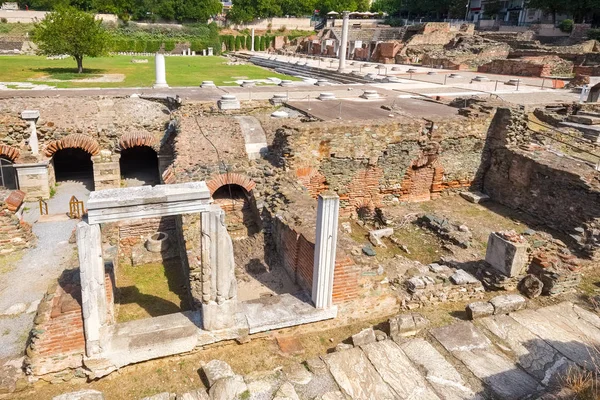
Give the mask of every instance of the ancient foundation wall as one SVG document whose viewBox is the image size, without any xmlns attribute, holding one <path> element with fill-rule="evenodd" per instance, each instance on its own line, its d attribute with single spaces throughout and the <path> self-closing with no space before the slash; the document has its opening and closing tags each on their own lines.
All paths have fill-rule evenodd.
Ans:
<svg viewBox="0 0 600 400">
<path fill-rule="evenodd" d="M 14 213 L 8 210 L 8 206 L 4 201 L 0 201 L 0 255 L 9 253 L 31 247 L 35 244 L 36 237 L 32 232 L 31 226 L 25 222 L 21 221 Z"/>
<path fill-rule="evenodd" d="M 485 136 L 492 115 L 484 114 L 476 118 L 452 117 L 447 120 L 433 123 L 425 120 L 406 120 L 401 123 L 383 124 L 375 123 L 369 126 L 315 125 L 298 129 L 279 129 L 271 150 L 279 151 L 282 162 L 290 170 L 295 171 L 298 180 L 313 198 L 325 190 L 334 190 L 340 197 L 340 214 L 346 217 L 362 207 L 372 208 L 398 201 L 417 201 L 428 200 L 445 192 L 469 186 L 478 170 Z"/>
</svg>

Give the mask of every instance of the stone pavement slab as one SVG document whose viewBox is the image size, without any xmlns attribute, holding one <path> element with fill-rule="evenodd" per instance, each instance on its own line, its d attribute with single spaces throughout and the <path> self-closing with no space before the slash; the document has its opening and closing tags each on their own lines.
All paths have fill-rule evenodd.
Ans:
<svg viewBox="0 0 600 400">
<path fill-rule="evenodd" d="M 439 400 L 439 398 L 428 385 L 424 378 L 410 361 L 397 344 L 390 340 L 386 340 L 378 342 L 367 344 L 361 347 L 377 371 L 383 379 L 396 393 L 399 399 L 408 399 Z"/>
<path fill-rule="evenodd" d="M 490 340 L 477 328 L 471 322 L 462 322 L 450 326 L 434 329 L 431 332 L 436 339 L 468 368 L 473 374 L 484 382 L 498 398 L 505 400 L 517 400 L 538 391 L 541 387 L 536 380 L 520 368 L 513 362 L 494 348 Z"/>
<path fill-rule="evenodd" d="M 426 379 L 442 400 L 484 400 L 481 396 L 476 394 L 468 387 L 460 374 L 430 343 L 423 339 L 419 338 L 398 344 L 406 356 L 426 374 Z"/>
<path fill-rule="evenodd" d="M 539 380 L 545 385 L 557 383 L 561 383 L 561 377 L 565 375 L 570 368 L 577 368 L 576 364 L 573 363 L 547 343 L 521 325 L 515 320 L 509 316 L 503 315 L 484 318 L 480 320 L 481 324 L 505 343 L 513 353 L 519 365 L 524 368 L 527 372 Z"/>
<path fill-rule="evenodd" d="M 538 311 L 528 310 L 524 310 L 512 314 L 510 316 L 530 331 L 544 340 L 558 351 L 568 358 L 582 367 L 594 368 L 598 361 L 597 351 L 582 341 L 581 337 L 569 330 L 562 329 L 562 327 L 552 322 L 555 316 L 550 319 Z"/>
<path fill-rule="evenodd" d="M 336 352 L 323 356 L 323 358 L 335 380 L 345 394 L 352 399 L 363 400 L 391 400 L 397 398 L 395 393 L 385 382 L 371 363 L 365 353 L 359 347 L 340 352 Z"/>
<path fill-rule="evenodd" d="M 321 397 L 326 398 L 328 393 L 340 393 L 339 388 L 323 360 L 319 358 L 313 358 L 306 361 L 306 366 L 313 375 L 311 380 L 305 384 L 296 383 L 295 386 L 296 391 L 302 399 L 316 399 Z"/>
<path fill-rule="evenodd" d="M 573 308 L 573 303 L 564 302 L 559 304 L 538 309 L 537 312 L 547 317 L 555 325 L 559 326 L 563 329 L 573 333 L 581 338 L 583 343 L 589 344 L 591 346 L 596 346 L 600 345 L 600 330 L 595 326 L 584 319 L 580 318 L 578 314 Z"/>
</svg>

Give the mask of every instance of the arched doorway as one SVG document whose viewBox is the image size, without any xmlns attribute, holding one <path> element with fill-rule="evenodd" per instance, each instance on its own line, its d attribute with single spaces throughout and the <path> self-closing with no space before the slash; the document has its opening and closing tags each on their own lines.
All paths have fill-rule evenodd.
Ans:
<svg viewBox="0 0 600 400">
<path fill-rule="evenodd" d="M 135 186 L 154 185 L 160 184 L 160 179 L 157 153 L 152 147 L 146 146 L 135 146 L 121 150 L 120 165 L 121 177 L 127 187 Z"/>
<path fill-rule="evenodd" d="M 5 157 L 0 157 L 0 187 L 5 187 L 3 188 L 14 190 L 18 189 L 16 170 L 12 161 Z"/>
<path fill-rule="evenodd" d="M 93 163 L 91 159 L 91 154 L 80 148 L 64 148 L 57 151 L 53 154 L 53 163 L 56 182 L 75 181 L 81 182 L 88 187 L 89 190 L 93 190 L 94 177 L 93 170 Z"/>
<path fill-rule="evenodd" d="M 238 239 L 247 237 L 256 233 L 260 230 L 256 221 L 256 217 L 250 199 L 250 195 L 243 187 L 236 184 L 226 184 L 217 189 L 212 195 L 214 202 L 220 206 L 226 213 L 226 221 L 227 229 L 232 239 Z"/>
</svg>

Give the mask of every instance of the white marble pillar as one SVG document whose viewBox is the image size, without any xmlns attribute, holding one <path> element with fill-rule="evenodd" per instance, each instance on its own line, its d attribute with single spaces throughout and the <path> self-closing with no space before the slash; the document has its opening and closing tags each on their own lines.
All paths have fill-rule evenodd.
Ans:
<svg viewBox="0 0 600 400">
<path fill-rule="evenodd" d="M 80 279 L 82 295 L 82 309 L 84 330 L 86 347 L 86 356 L 93 357 L 101 353 L 101 328 L 106 322 L 107 303 L 105 285 L 105 270 L 102 256 L 100 224 L 90 225 L 82 220 L 77 226 L 76 232 L 80 271 Z"/>
<path fill-rule="evenodd" d="M 253 52 L 255 51 L 254 47 L 255 41 L 255 30 L 253 27 L 251 30 L 251 51 Z"/>
<path fill-rule="evenodd" d="M 28 142 L 33 155 L 39 155 L 39 146 L 36 127 L 36 123 L 40 116 L 39 110 L 24 110 L 21 114 L 21 118 L 28 121 L 30 129 L 30 134 Z"/>
<path fill-rule="evenodd" d="M 229 328 L 235 326 L 235 317 L 237 310 L 237 286 L 232 242 L 225 225 L 225 214 L 223 210 L 217 207 L 214 211 L 203 212 L 201 216 L 202 244 L 201 258 L 202 262 L 202 307 L 203 329 L 211 331 Z"/>
<path fill-rule="evenodd" d="M 341 43 L 339 49 L 339 66 L 338 71 L 341 72 L 345 71 L 346 56 L 348 40 L 349 20 L 349 14 L 348 10 L 343 12 L 342 34 Z"/>
<path fill-rule="evenodd" d="M 155 58 L 155 82 L 152 88 L 167 88 L 169 87 L 166 81 L 166 75 L 165 58 L 164 54 L 156 53 Z"/>
<path fill-rule="evenodd" d="M 208 56 L 213 56 L 213 49 L 214 48 L 210 47 L 208 49 Z"/>
<path fill-rule="evenodd" d="M 316 308 L 325 309 L 332 306 L 333 283 L 336 255 L 337 238 L 339 207 L 339 198 L 337 194 L 333 193 L 321 193 L 318 198 L 315 253 L 314 254 L 313 280 L 312 285 L 312 300 Z"/>
</svg>

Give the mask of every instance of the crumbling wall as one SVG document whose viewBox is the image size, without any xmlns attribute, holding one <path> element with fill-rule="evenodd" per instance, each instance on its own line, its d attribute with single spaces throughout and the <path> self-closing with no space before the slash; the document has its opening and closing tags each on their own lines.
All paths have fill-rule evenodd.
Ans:
<svg viewBox="0 0 600 400">
<path fill-rule="evenodd" d="M 499 109 L 490 130 L 483 155 L 479 178 L 480 186 L 493 200 L 532 215 L 548 226 L 571 235 L 577 241 L 577 246 L 592 256 L 600 256 L 600 173 L 591 166 L 566 156 L 561 157 L 538 146 L 531 146 L 532 137 L 525 124 L 525 116 L 516 110 L 506 109 Z"/>
<path fill-rule="evenodd" d="M 4 201 L 0 199 L 0 255 L 10 253 L 34 246 L 36 239 L 35 235 L 33 234 L 31 226 L 17 217 L 14 212 L 9 210 L 9 205 Z"/>
</svg>

